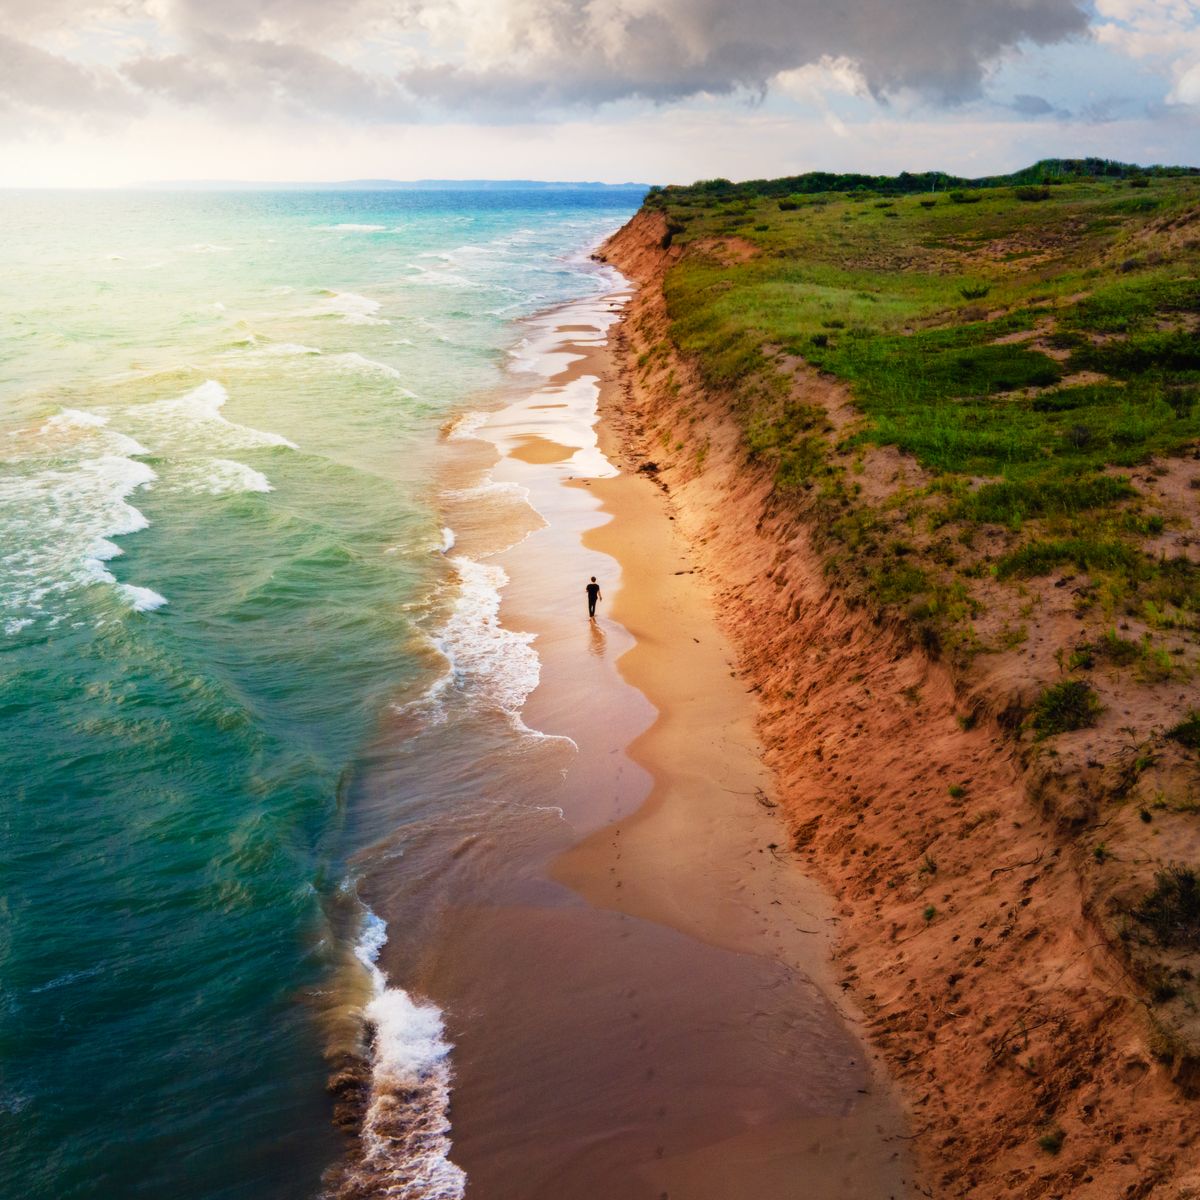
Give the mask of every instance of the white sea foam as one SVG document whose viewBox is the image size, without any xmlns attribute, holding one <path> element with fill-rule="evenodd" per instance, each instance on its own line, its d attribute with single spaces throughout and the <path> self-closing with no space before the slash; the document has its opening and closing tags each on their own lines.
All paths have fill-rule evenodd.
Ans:
<svg viewBox="0 0 1200 1200">
<path fill-rule="evenodd" d="M 103 973 L 104 967 L 98 964 L 78 971 L 68 972 L 55 977 L 43 984 L 29 989 L 30 994 L 39 994 L 58 989 L 86 979 L 95 977 Z"/>
<path fill-rule="evenodd" d="M 451 1045 L 446 1038 L 442 1013 L 433 1003 L 418 1001 L 402 989 L 389 986 L 377 958 L 387 939 L 386 924 L 367 908 L 355 954 L 370 976 L 373 994 L 363 1013 L 371 1032 L 370 1093 L 360 1135 L 360 1156 L 335 1194 L 360 1195 L 366 1192 L 399 1200 L 461 1200 L 466 1190 L 466 1174 L 450 1160 Z"/>
<path fill-rule="evenodd" d="M 198 494 L 221 495 L 248 493 L 267 493 L 274 490 L 268 478 L 261 472 L 243 463 L 230 459 L 214 458 L 181 464 L 171 473 L 170 482 L 172 489 Z"/>
<path fill-rule="evenodd" d="M 297 357 L 320 356 L 323 352 L 318 348 L 296 343 L 281 342 L 262 345 L 254 352 L 254 356 L 266 358 L 285 357 Z"/>
<path fill-rule="evenodd" d="M 135 457 L 149 452 L 136 439 L 110 428 L 110 417 L 104 413 L 67 408 L 48 418 L 39 427 L 15 431 L 11 436 L 13 443 L 9 457 L 11 461 L 65 457 L 84 459 L 107 457 Z"/>
<path fill-rule="evenodd" d="M 296 445 L 280 434 L 256 429 L 226 420 L 221 411 L 228 399 L 228 392 L 218 381 L 210 380 L 182 396 L 132 407 L 123 411 L 122 420 L 136 429 L 157 453 L 177 451 L 248 449 L 279 446 L 296 449 Z"/>
<path fill-rule="evenodd" d="M 440 550 L 441 554 L 448 554 L 450 550 L 454 547 L 456 540 L 456 536 L 453 529 L 445 526 L 442 531 L 442 540 Z"/>
<path fill-rule="evenodd" d="M 502 497 L 521 502 L 529 503 L 530 493 L 526 487 L 513 481 L 497 481 L 487 477 L 483 482 L 461 489 L 448 489 L 442 493 L 443 498 L 456 502 L 471 502 L 481 500 L 494 500 Z"/>
<path fill-rule="evenodd" d="M 362 925 L 359 938 L 354 947 L 354 954 L 369 974 L 374 985 L 373 994 L 378 995 L 386 985 L 386 977 L 377 964 L 378 957 L 387 941 L 387 923 L 370 909 L 365 907 L 362 917 Z M 348 889 L 353 889 L 353 883 L 349 881 L 343 886 Z"/>
<path fill-rule="evenodd" d="M 355 352 L 348 352 L 328 357 L 327 361 L 336 367 L 347 371 L 381 375 L 395 381 L 402 379 L 402 373 L 395 367 Z M 415 393 L 402 385 L 396 389 L 413 399 L 417 398 Z"/>
<path fill-rule="evenodd" d="M 463 555 L 450 560 L 460 577 L 460 591 L 449 619 L 434 640 L 451 665 L 456 683 L 471 696 L 501 710 L 517 720 L 528 696 L 537 685 L 540 675 L 540 661 L 532 645 L 535 634 L 506 629 L 499 621 L 500 594 L 509 577 L 497 564 L 477 562 Z"/>
<path fill-rule="evenodd" d="M 73 409 L 63 409 L 60 413 L 48 418 L 44 425 L 45 429 L 58 428 L 100 428 L 109 425 L 109 418 L 102 414 Z"/>
<path fill-rule="evenodd" d="M 320 358 L 323 352 L 318 348 L 302 344 L 286 342 L 261 343 L 251 334 L 235 343 L 241 348 L 224 352 L 220 357 L 223 366 L 236 367 L 255 367 L 274 360 Z"/>
<path fill-rule="evenodd" d="M 385 231 L 389 228 L 385 225 L 371 224 L 347 223 L 342 223 L 323 227 L 328 230 L 343 232 L 376 232 Z"/>
<path fill-rule="evenodd" d="M 7 633 L 17 632 L 39 617 L 58 618 L 57 602 L 73 591 L 97 583 L 113 586 L 125 602 L 141 612 L 165 604 L 164 597 L 144 587 L 120 584 L 105 564 L 124 553 L 112 539 L 145 529 L 149 523 L 143 513 L 129 502 L 128 497 L 157 478 L 148 464 L 117 454 L 107 454 L 66 467 L 13 473 L 0 480 L 0 522 L 7 533 L 0 560 L 0 599 Z"/>
<path fill-rule="evenodd" d="M 407 267 L 412 273 L 405 282 L 413 284 L 478 290 L 489 286 L 485 283 L 448 270 L 425 267 L 418 263 L 407 263 Z"/>
<path fill-rule="evenodd" d="M 449 440 L 468 440 L 487 422 L 490 414 L 482 411 L 472 411 L 460 415 L 456 418 L 446 427 L 445 438 Z"/>
<path fill-rule="evenodd" d="M 366 325 L 387 325 L 389 321 L 376 315 L 382 307 L 381 302 L 353 293 L 328 290 L 321 293 L 326 298 L 324 303 L 310 311 L 310 315 L 339 317 L 343 323 Z"/>
<path fill-rule="evenodd" d="M 134 611 L 141 612 L 149 612 L 157 610 L 168 603 L 165 597 L 149 588 L 126 584 L 118 584 L 118 592 Z"/>
</svg>

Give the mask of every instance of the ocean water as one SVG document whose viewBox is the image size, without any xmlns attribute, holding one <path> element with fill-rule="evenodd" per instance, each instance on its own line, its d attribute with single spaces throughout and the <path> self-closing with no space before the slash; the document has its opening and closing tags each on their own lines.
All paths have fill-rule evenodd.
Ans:
<svg viewBox="0 0 1200 1200">
<path fill-rule="evenodd" d="M 288 193 L 0 194 L 0 715 L 0 1197 L 314 1197 L 346 1144 L 331 1122 L 331 1051 L 364 1009 L 374 1031 L 374 1073 L 397 1083 L 389 1101 L 378 1089 L 365 1119 L 364 1158 L 396 1151 L 395 1095 L 425 1087 L 444 1110 L 448 1049 L 437 1009 L 388 984 L 376 960 L 385 940 L 401 940 L 359 901 L 358 880 L 389 823 L 454 820 L 452 787 L 429 797 L 413 782 L 403 812 L 368 807 L 363 771 L 379 769 L 381 721 L 397 721 L 413 742 L 397 778 L 421 779 L 420 753 L 454 744 L 459 710 L 438 700 L 446 690 L 484 695 L 500 710 L 530 687 L 530 647 L 494 625 L 499 567 L 457 556 L 436 477 L 443 431 L 519 366 L 520 318 L 612 286 L 586 252 L 628 217 L 637 200 L 626 193 Z M 428 1126 L 392 1179 L 396 1196 L 461 1195 L 462 1178 L 445 1154 L 444 1130 Z"/>
</svg>

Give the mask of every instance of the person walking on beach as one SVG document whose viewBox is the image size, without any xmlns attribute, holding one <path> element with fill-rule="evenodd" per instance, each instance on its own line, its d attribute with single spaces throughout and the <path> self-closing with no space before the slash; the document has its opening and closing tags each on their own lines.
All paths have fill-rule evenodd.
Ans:
<svg viewBox="0 0 1200 1200">
<path fill-rule="evenodd" d="M 594 620 L 597 601 L 602 599 L 600 588 L 595 576 L 591 576 L 591 582 L 586 585 L 586 590 L 588 605 L 589 618 Z"/>
</svg>

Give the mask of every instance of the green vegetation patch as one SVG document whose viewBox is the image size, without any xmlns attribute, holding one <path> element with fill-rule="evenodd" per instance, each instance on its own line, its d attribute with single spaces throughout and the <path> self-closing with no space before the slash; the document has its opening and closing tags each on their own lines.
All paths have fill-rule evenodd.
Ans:
<svg viewBox="0 0 1200 1200">
<path fill-rule="evenodd" d="M 1138 493 L 1125 478 L 1102 475 L 1085 475 L 1078 478 L 1057 479 L 1053 478 L 1018 482 L 999 482 L 986 484 L 954 506 L 954 515 L 972 521 L 1008 525 L 1014 527 L 1031 518 L 1074 515 L 1135 497 Z"/>
<path fill-rule="evenodd" d="M 1113 571 L 1132 572 L 1139 563 L 1140 556 L 1137 551 L 1123 542 L 1096 540 L 1079 537 L 1054 540 L 1037 540 L 1026 545 L 1000 559 L 995 568 L 996 577 L 1002 580 L 1014 577 L 1029 578 L 1045 575 L 1064 565 L 1070 565 L 1081 571 Z"/>
<path fill-rule="evenodd" d="M 1102 334 L 1121 334 L 1151 326 L 1157 318 L 1200 311 L 1200 280 L 1190 276 L 1180 277 L 1163 272 L 1153 276 L 1095 288 L 1061 316 L 1062 328 L 1069 330 L 1080 330 Z"/>
<path fill-rule="evenodd" d="M 1088 344 L 1076 349 L 1071 356 L 1071 365 L 1076 368 L 1096 371 L 1122 379 L 1128 379 L 1149 373 L 1171 376 L 1186 376 L 1200 371 L 1200 337 L 1187 330 L 1165 330 L 1138 334 L 1096 345 Z M 1194 389 L 1187 398 L 1188 409 L 1195 404 L 1197 397 Z"/>
</svg>

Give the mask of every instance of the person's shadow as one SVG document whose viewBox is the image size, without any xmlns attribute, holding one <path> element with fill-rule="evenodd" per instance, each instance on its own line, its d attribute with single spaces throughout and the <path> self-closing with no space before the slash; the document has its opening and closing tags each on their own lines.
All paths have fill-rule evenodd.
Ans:
<svg viewBox="0 0 1200 1200">
<path fill-rule="evenodd" d="M 590 653 L 598 657 L 604 657 L 606 650 L 606 635 L 599 622 L 594 619 L 589 623 L 590 633 L 589 644 L 588 648 Z"/>
</svg>

